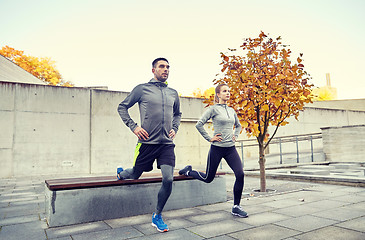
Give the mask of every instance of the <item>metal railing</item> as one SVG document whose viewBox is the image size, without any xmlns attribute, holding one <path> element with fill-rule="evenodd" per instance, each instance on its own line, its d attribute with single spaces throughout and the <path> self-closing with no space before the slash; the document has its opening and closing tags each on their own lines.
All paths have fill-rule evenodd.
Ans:
<svg viewBox="0 0 365 240">
<path fill-rule="evenodd" d="M 293 151 L 285 152 L 283 150 L 283 144 L 291 143 L 295 143 L 295 148 L 291 147 L 296 155 L 296 162 L 299 163 L 300 161 L 300 153 L 310 153 L 311 162 L 314 162 L 314 140 L 318 139 L 322 139 L 322 133 L 312 133 L 308 134 L 290 135 L 286 136 L 274 137 L 269 144 L 268 149 L 271 147 L 269 146 L 278 145 L 279 149 L 279 153 L 275 154 L 278 154 L 280 159 L 278 163 L 283 164 L 283 155 L 291 153 L 292 155 Z M 236 141 L 236 149 L 241 151 L 241 156 L 243 167 L 244 165 L 244 148 L 251 147 L 255 147 L 259 148 L 256 138 L 253 139 L 241 140 Z M 306 148 L 305 151 L 299 148 L 299 142 L 309 141 L 310 145 L 310 149 Z M 222 164 L 221 167 L 222 169 Z"/>
</svg>

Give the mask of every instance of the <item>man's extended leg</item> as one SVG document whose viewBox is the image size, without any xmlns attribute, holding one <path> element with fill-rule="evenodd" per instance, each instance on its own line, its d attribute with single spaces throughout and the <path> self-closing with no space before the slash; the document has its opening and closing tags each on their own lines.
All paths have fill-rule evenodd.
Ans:
<svg viewBox="0 0 365 240">
<path fill-rule="evenodd" d="M 128 179 L 137 179 L 142 175 L 143 171 L 139 169 L 145 169 L 143 170 L 148 171 L 152 170 L 152 165 L 153 161 L 152 160 L 149 167 L 151 168 L 150 170 L 146 169 L 145 170 L 146 166 L 142 163 L 144 163 L 150 159 L 154 160 L 156 158 L 152 154 L 154 153 L 148 150 L 151 146 L 152 145 L 138 143 L 135 149 L 134 158 L 134 163 L 132 168 L 124 169 L 126 170 L 120 169 L 122 170 L 117 169 L 117 176 L 119 180 Z M 139 167 L 135 167 L 138 165 L 139 163 Z"/>
<path fill-rule="evenodd" d="M 143 171 L 139 170 L 138 170 L 134 167 L 132 168 L 126 169 L 119 173 L 120 179 L 137 179 L 142 175 Z"/>
</svg>

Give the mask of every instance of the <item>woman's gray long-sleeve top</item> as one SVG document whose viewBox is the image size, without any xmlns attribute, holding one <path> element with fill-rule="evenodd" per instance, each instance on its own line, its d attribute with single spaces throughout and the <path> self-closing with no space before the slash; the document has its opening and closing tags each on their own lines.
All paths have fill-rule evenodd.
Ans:
<svg viewBox="0 0 365 240">
<path fill-rule="evenodd" d="M 212 137 L 208 134 L 204 128 L 204 124 L 210 119 L 213 121 L 214 135 L 221 134 L 222 140 L 221 142 L 216 141 L 211 143 L 213 145 L 223 147 L 228 147 L 236 145 L 233 139 L 233 134 L 237 140 L 237 138 L 242 128 L 236 113 L 233 108 L 230 107 L 225 104 L 216 104 L 209 107 L 203 114 L 200 120 L 197 122 L 196 127 L 202 136 L 208 141 L 210 141 Z"/>
</svg>

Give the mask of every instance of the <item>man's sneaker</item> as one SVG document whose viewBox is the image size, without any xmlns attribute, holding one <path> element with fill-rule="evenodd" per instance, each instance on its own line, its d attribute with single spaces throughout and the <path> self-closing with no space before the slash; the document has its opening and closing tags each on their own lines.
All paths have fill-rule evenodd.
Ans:
<svg viewBox="0 0 365 240">
<path fill-rule="evenodd" d="M 242 217 L 243 218 L 247 218 L 248 216 L 248 214 L 238 205 L 234 205 L 232 209 L 232 212 L 231 213 L 236 216 Z"/>
<path fill-rule="evenodd" d="M 156 229 L 160 232 L 167 232 L 169 230 L 167 225 L 164 222 L 160 213 L 158 216 L 156 213 L 153 213 L 152 218 L 152 226 L 156 227 Z"/>
<path fill-rule="evenodd" d="M 192 172 L 192 166 L 190 165 L 188 165 L 179 171 L 179 175 L 184 175 L 188 176 L 188 174 L 191 170 Z"/>
<path fill-rule="evenodd" d="M 121 178 L 120 174 L 123 170 L 123 168 L 121 167 L 117 167 L 117 176 L 118 180 L 123 180 L 123 178 Z"/>
</svg>

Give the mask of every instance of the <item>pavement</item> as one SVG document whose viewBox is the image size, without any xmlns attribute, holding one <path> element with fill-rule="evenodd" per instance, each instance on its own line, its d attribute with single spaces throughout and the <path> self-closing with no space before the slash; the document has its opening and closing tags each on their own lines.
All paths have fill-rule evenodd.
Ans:
<svg viewBox="0 0 365 240">
<path fill-rule="evenodd" d="M 67 226 L 54 228 L 48 228 L 45 218 L 44 201 L 44 180 L 51 178 L 46 176 L 23 178 L 0 179 L 0 239 L 8 240 L 31 239 L 41 240 L 46 239 L 71 240 L 89 239 L 186 239 L 212 239 L 217 240 L 240 239 L 327 239 L 365 239 L 365 188 L 349 186 L 311 182 L 271 179 L 267 179 L 267 193 L 260 193 L 257 189 L 260 185 L 259 178 L 245 175 L 245 186 L 241 206 L 249 213 L 249 218 L 241 218 L 231 215 L 230 211 L 233 204 L 232 199 L 232 190 L 234 182 L 234 175 L 226 174 L 228 202 L 163 212 L 163 216 L 170 229 L 168 233 L 159 233 L 151 225 L 151 214 Z"/>
</svg>

